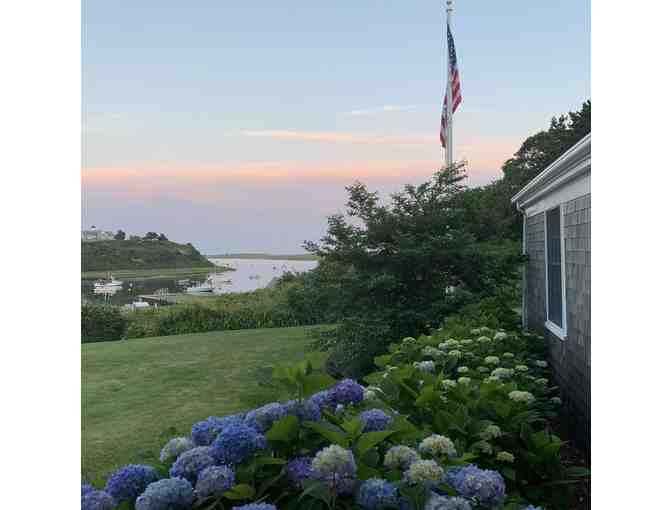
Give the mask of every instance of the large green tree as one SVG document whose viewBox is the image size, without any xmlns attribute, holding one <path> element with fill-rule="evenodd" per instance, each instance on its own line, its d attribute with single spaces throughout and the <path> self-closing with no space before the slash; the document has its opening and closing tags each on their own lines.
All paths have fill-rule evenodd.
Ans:
<svg viewBox="0 0 672 510">
<path fill-rule="evenodd" d="M 319 243 L 308 242 L 303 246 L 331 267 L 332 282 L 323 282 L 324 287 L 339 296 L 334 306 L 343 312 L 345 319 L 337 329 L 329 333 L 326 345 L 334 350 L 336 362 L 342 371 L 356 374 L 367 368 L 373 356 L 383 351 L 389 342 L 398 341 L 401 337 L 426 332 L 446 315 L 455 311 L 469 299 L 494 293 L 496 287 L 514 277 L 521 258 L 513 243 L 496 246 L 477 243 L 473 236 L 466 231 L 458 213 L 452 205 L 456 196 L 463 191 L 464 165 L 457 165 L 437 172 L 431 180 L 417 186 L 408 185 L 385 204 L 376 192 L 369 191 L 364 184 L 358 182 L 348 188 L 347 215 L 335 215 L 328 218 L 328 231 Z M 455 287 L 455 294 L 447 294 L 446 289 Z"/>
</svg>

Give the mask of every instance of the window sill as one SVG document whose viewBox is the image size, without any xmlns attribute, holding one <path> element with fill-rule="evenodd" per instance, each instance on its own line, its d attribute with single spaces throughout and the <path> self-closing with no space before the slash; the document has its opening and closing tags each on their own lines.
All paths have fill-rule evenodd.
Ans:
<svg viewBox="0 0 672 510">
<path fill-rule="evenodd" d="M 554 323 L 550 321 L 546 321 L 545 326 L 551 333 L 559 339 L 564 341 L 567 336 L 566 330 L 559 327 Z"/>
</svg>

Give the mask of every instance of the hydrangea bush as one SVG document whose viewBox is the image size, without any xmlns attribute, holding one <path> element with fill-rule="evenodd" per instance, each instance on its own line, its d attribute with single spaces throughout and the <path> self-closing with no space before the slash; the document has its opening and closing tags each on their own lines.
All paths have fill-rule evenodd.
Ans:
<svg viewBox="0 0 672 510">
<path fill-rule="evenodd" d="M 535 344 L 539 339 L 531 335 L 481 326 L 454 328 L 445 324 L 432 335 L 405 339 L 375 360 L 380 369 L 364 378 L 368 388 L 351 378 L 337 382 L 306 364 L 273 372 L 279 386 L 291 389 L 291 400 L 266 404 L 242 414 L 207 418 L 194 424 L 189 437 L 173 437 L 158 454 L 156 466 L 132 465 L 123 467 L 110 476 L 104 491 L 87 484 L 82 485 L 82 510 L 190 510 L 279 510 L 328 509 L 401 510 L 560 509 L 569 507 L 568 486 L 580 473 L 561 464 L 558 453 L 562 442 L 547 431 L 546 421 L 554 417 L 559 404 L 558 392 L 550 383 L 550 372 Z"/>
</svg>

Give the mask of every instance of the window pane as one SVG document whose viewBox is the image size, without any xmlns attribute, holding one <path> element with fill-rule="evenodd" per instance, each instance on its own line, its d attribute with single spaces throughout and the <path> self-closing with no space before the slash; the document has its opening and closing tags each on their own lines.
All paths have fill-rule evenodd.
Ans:
<svg viewBox="0 0 672 510">
<path fill-rule="evenodd" d="M 548 319 L 560 327 L 563 328 L 562 307 L 562 269 L 561 262 L 562 258 L 561 249 L 560 212 L 559 208 L 547 211 L 546 216 L 547 221 L 546 225 L 547 233 L 547 261 L 548 295 Z"/>
</svg>

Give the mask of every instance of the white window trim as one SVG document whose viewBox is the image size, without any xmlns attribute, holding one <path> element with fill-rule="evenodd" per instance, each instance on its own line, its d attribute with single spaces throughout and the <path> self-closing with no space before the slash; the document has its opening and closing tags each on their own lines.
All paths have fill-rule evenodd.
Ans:
<svg viewBox="0 0 672 510">
<path fill-rule="evenodd" d="M 546 316 L 545 327 L 555 336 L 561 340 L 565 340 L 567 336 L 566 297 L 565 253 L 564 213 L 565 205 L 560 203 L 557 207 L 559 211 L 561 247 L 561 279 L 562 301 L 562 316 L 563 328 L 560 327 L 549 319 L 549 296 L 548 273 L 548 236 L 547 211 L 556 208 L 556 207 L 551 207 L 544 211 L 545 254 L 545 280 L 546 302 Z"/>
</svg>

